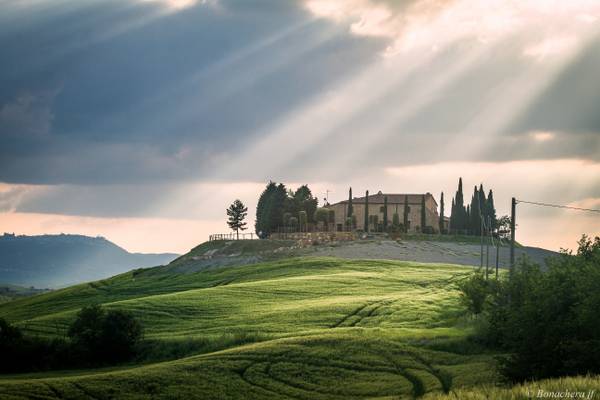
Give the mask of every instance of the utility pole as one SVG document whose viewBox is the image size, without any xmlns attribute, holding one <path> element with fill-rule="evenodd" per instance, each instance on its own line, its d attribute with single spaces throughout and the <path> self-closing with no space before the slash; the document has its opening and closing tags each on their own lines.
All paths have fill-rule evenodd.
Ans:
<svg viewBox="0 0 600 400">
<path fill-rule="evenodd" d="M 498 279 L 499 269 L 499 256 L 501 241 L 500 243 L 499 237 L 497 242 L 496 249 L 496 280 Z"/>
<path fill-rule="evenodd" d="M 484 227 L 483 221 L 483 217 L 482 219 L 480 214 L 480 269 L 484 268 L 483 267 L 483 260 L 484 256 L 483 247 L 483 225 Z M 486 280 L 487 278 L 487 270 L 486 272 Z"/>
<path fill-rule="evenodd" d="M 489 261 L 489 246 L 490 236 L 489 238 L 490 232 L 490 217 L 488 216 L 486 224 L 486 238 L 487 236 L 486 245 L 486 280 L 488 279 Z"/>
<path fill-rule="evenodd" d="M 516 225 L 515 221 L 516 215 L 516 207 L 517 201 L 513 196 L 511 204 L 511 233 L 510 256 L 510 274 L 512 274 L 514 269 L 515 263 L 515 229 Z"/>
</svg>

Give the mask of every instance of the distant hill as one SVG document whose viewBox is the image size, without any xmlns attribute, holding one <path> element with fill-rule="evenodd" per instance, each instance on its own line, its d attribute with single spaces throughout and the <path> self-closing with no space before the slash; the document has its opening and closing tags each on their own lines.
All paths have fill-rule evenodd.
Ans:
<svg viewBox="0 0 600 400">
<path fill-rule="evenodd" d="M 26 286 L 34 286 L 38 288 L 58 287 L 81 282 L 102 279 L 136 268 L 167 264 L 178 256 L 170 253 L 158 254 L 152 254 L 130 253 L 104 238 L 70 234 L 31 236 L 4 234 L 0 239 L 0 282 Z"/>
</svg>

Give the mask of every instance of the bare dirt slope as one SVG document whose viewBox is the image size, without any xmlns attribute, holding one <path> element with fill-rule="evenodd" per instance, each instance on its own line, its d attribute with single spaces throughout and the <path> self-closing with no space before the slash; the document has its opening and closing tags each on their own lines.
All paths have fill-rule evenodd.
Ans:
<svg viewBox="0 0 600 400">
<path fill-rule="evenodd" d="M 464 265 L 480 265 L 481 259 L 480 245 L 472 243 L 421 241 L 369 240 L 371 241 L 360 241 L 337 244 L 333 246 L 319 246 L 313 247 L 313 255 L 318 256 L 328 256 L 352 259 L 382 259 L 412 261 L 431 263 L 444 263 Z M 539 248 L 523 246 L 516 249 L 516 259 L 525 254 L 535 262 L 544 265 L 546 257 L 557 256 L 556 252 Z M 509 265 L 509 247 L 500 247 L 499 266 L 506 269 Z M 495 248 L 490 247 L 489 252 L 489 266 L 495 266 L 496 260 Z M 484 265 L 488 260 L 486 256 L 484 246 Z"/>
</svg>

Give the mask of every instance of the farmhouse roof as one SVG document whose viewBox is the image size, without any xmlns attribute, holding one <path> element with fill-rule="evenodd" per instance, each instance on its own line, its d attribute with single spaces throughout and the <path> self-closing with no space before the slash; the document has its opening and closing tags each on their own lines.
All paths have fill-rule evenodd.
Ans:
<svg viewBox="0 0 600 400">
<path fill-rule="evenodd" d="M 403 204 L 407 195 L 408 197 L 408 203 L 415 205 L 420 205 L 423 194 L 426 198 L 431 197 L 437 206 L 435 199 L 431 193 L 419 194 L 386 194 L 379 192 L 375 194 L 369 195 L 369 204 L 384 204 L 384 197 L 387 196 L 388 204 Z M 353 197 L 353 203 L 357 203 L 359 204 L 365 202 L 365 196 L 360 197 Z M 335 204 L 347 204 L 349 200 L 345 200 Z"/>
</svg>

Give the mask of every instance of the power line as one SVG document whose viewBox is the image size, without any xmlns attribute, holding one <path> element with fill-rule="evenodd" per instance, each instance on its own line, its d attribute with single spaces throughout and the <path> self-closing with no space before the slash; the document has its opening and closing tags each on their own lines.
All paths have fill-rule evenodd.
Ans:
<svg viewBox="0 0 600 400">
<path fill-rule="evenodd" d="M 533 202 L 521 200 L 516 200 L 517 203 L 522 203 L 548 207 L 566 209 L 570 209 L 574 210 L 592 212 L 600 213 L 600 209 L 591 209 L 575 207 L 569 206 L 552 204 L 536 202 Z"/>
</svg>

